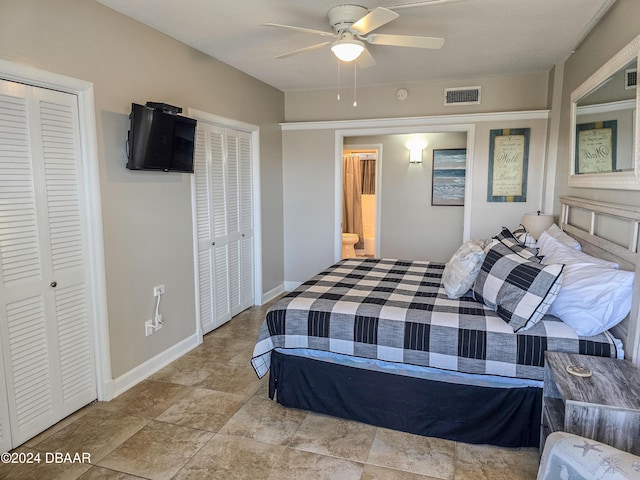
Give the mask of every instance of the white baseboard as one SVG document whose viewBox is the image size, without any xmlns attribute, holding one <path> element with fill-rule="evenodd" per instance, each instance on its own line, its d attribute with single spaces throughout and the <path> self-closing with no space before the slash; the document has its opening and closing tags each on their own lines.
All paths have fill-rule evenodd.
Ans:
<svg viewBox="0 0 640 480">
<path fill-rule="evenodd" d="M 291 291 L 295 289 L 303 283 L 304 282 L 289 281 L 285 281 L 284 284 L 284 288 L 287 292 Z"/>
<path fill-rule="evenodd" d="M 198 346 L 201 342 L 197 333 L 190 336 L 136 367 L 110 382 L 107 391 L 111 398 L 99 399 L 106 401 L 116 397 L 142 381 Z"/>
<path fill-rule="evenodd" d="M 284 284 L 280 284 L 274 288 L 262 294 L 261 301 L 260 305 L 263 305 L 267 303 L 275 298 L 285 292 L 285 288 Z"/>
</svg>

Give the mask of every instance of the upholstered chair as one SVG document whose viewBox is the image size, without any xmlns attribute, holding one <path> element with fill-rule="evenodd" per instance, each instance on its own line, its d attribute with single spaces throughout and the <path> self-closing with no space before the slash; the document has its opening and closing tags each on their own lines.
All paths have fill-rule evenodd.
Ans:
<svg viewBox="0 0 640 480">
<path fill-rule="evenodd" d="M 555 432 L 547 437 L 544 448 L 538 473 L 536 480 L 640 480 L 640 457 L 627 453 L 605 444 L 579 436 L 563 432 Z"/>
</svg>

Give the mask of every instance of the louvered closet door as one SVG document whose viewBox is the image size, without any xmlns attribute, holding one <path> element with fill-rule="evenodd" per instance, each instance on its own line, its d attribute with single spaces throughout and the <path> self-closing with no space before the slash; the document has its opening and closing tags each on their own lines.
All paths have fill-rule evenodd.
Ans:
<svg viewBox="0 0 640 480">
<path fill-rule="evenodd" d="M 236 315 L 254 304 L 253 299 L 253 217 L 252 213 L 251 144 L 251 136 L 246 133 L 225 128 L 228 163 L 228 189 L 227 193 L 229 238 L 229 289 L 232 315 Z"/>
<path fill-rule="evenodd" d="M 194 179 L 197 247 L 198 295 L 198 305 L 201 324 L 205 333 L 213 329 L 213 324 L 215 316 L 214 305 L 212 226 L 213 225 L 209 186 L 210 176 L 210 165 L 207 145 L 209 141 L 208 133 L 198 125 L 196 133 L 196 142 L 194 156 Z"/>
<path fill-rule="evenodd" d="M 231 317 L 229 290 L 229 241 L 227 215 L 227 166 L 224 139 L 224 129 L 199 121 L 197 129 L 197 140 L 194 158 L 194 170 L 196 209 L 196 226 L 198 242 L 199 309 L 203 332 L 206 333 L 228 321 Z"/>
<path fill-rule="evenodd" d="M 209 126 L 211 161 L 211 176 L 210 181 L 211 203 L 213 215 L 213 274 L 215 319 L 213 328 L 216 328 L 232 318 L 229 294 L 229 232 L 227 207 L 227 167 L 226 154 L 224 146 L 224 129 L 214 126 Z"/>
<path fill-rule="evenodd" d="M 4 372 L 4 366 L 3 357 L 1 354 L 2 346 L 0 343 L 0 452 L 4 452 L 13 448 L 13 442 L 11 436 L 10 419 L 10 415 L 8 403 L 8 397 Z"/>
<path fill-rule="evenodd" d="M 239 148 L 239 140 L 235 132 L 226 129 L 226 142 L 228 162 L 227 191 L 229 239 L 229 291 L 231 314 L 236 315 L 242 311 L 240 300 L 240 278 L 241 280 L 240 269 L 241 261 L 240 254 L 241 250 L 240 245 L 241 241 L 240 220 L 240 171 Z"/>
<path fill-rule="evenodd" d="M 254 292 L 254 229 L 252 175 L 252 141 L 250 133 L 237 132 L 239 157 L 239 172 L 240 176 L 239 187 L 239 197 L 240 201 L 239 214 L 240 237 L 239 248 L 240 252 L 239 271 L 240 284 L 239 291 L 239 302 L 241 311 L 255 305 Z"/>
<path fill-rule="evenodd" d="M 223 324 L 233 316 L 254 304 L 253 249 L 252 164 L 251 135 L 212 125 L 201 121 L 198 125 L 194 173 L 196 222 L 198 244 L 197 261 L 199 288 L 199 310 L 204 334 Z"/>
<path fill-rule="evenodd" d="M 86 256 L 79 179 L 79 131 L 76 96 L 68 94 L 0 81 L 0 332 L 11 433 L 14 445 L 20 444 L 96 398 L 93 346 L 88 315 L 85 260 Z"/>
</svg>

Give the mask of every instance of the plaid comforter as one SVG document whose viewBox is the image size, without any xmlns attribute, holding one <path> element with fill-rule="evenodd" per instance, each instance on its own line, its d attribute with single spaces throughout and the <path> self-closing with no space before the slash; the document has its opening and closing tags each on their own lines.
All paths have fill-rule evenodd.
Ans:
<svg viewBox="0 0 640 480">
<path fill-rule="evenodd" d="M 471 373 L 539 380 L 543 380 L 544 351 L 560 351 L 609 357 L 617 357 L 617 349 L 613 338 L 608 332 L 592 337 L 579 337 L 573 329 L 555 317 L 548 316 L 526 331 L 517 333 L 494 312 L 472 298 L 449 299 L 441 283 L 444 264 L 431 262 L 357 258 L 342 260 L 280 299 L 268 311 L 253 352 L 252 364 L 259 377 L 265 376 L 270 366 L 270 351 L 275 348 L 308 348 L 361 357 Z"/>
</svg>

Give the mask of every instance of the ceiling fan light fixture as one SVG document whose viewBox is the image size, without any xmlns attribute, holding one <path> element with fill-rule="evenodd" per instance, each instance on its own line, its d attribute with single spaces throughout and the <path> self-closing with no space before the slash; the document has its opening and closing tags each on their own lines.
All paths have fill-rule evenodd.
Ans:
<svg viewBox="0 0 640 480">
<path fill-rule="evenodd" d="M 345 62 L 350 62 L 358 58 L 364 50 L 364 43 L 355 39 L 347 39 L 343 38 L 333 43 L 331 49 L 338 59 Z"/>
</svg>

